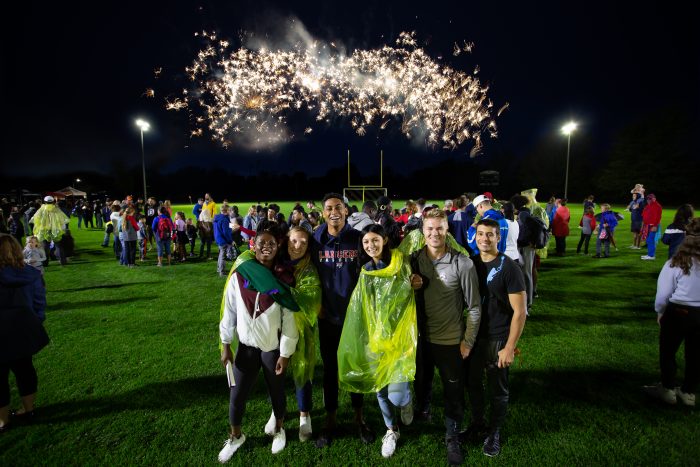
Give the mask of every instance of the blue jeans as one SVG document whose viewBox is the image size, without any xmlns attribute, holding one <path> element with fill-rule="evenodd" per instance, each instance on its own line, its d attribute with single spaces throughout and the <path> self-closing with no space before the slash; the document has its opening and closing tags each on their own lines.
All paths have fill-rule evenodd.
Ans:
<svg viewBox="0 0 700 467">
<path fill-rule="evenodd" d="M 658 232 L 652 232 L 651 229 L 648 233 L 646 241 L 647 243 L 647 255 L 651 257 L 655 257 L 656 245 L 656 237 Z"/>
<path fill-rule="evenodd" d="M 384 387 L 377 393 L 377 397 L 381 412 L 386 426 L 390 429 L 394 428 L 398 425 L 396 421 L 394 407 L 403 407 L 412 402 L 408 382 L 402 383 L 392 383 Z"/>
<path fill-rule="evenodd" d="M 307 381 L 304 386 L 295 389 L 298 408 L 300 412 L 311 412 L 312 408 L 312 386 L 311 381 Z"/>
<path fill-rule="evenodd" d="M 159 258 L 165 256 L 163 255 L 170 257 L 171 255 L 171 240 L 168 239 L 166 240 L 161 239 L 156 236 L 157 250 L 157 255 Z"/>
</svg>

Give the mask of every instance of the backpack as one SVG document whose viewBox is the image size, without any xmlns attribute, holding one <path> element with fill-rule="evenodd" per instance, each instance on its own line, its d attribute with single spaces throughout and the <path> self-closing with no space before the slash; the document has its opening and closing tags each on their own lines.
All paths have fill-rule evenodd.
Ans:
<svg viewBox="0 0 700 467">
<path fill-rule="evenodd" d="M 160 217 L 157 224 L 157 229 L 158 235 L 161 240 L 170 240 L 172 235 L 172 223 L 169 218 L 165 217 Z"/>
<path fill-rule="evenodd" d="M 530 244 L 536 249 L 546 248 L 550 238 L 551 232 L 547 228 L 544 222 L 538 217 L 530 215 L 525 218 L 526 227 L 530 235 Z"/>
</svg>

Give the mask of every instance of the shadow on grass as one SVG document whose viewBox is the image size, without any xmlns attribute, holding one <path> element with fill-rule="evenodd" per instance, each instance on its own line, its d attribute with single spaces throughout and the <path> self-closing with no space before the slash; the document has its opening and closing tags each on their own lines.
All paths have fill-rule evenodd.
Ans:
<svg viewBox="0 0 700 467">
<path fill-rule="evenodd" d="M 60 292 L 75 292 L 88 290 L 101 289 L 113 289 L 132 286 L 139 285 L 144 285 L 161 284 L 157 281 L 143 281 L 141 282 L 124 283 L 116 284 L 108 284 L 89 286 L 79 287 L 75 288 L 61 289 L 52 290 L 53 293 Z"/>
<path fill-rule="evenodd" d="M 157 300 L 157 297 L 151 296 L 139 296 L 135 297 L 128 297 L 120 298 L 117 300 L 113 299 L 91 300 L 80 302 L 70 301 L 51 303 L 47 306 L 47 312 L 51 312 L 63 310 L 71 310 L 87 308 L 97 308 L 115 306 L 122 306 L 127 303 L 136 302 L 143 302 Z"/>
</svg>

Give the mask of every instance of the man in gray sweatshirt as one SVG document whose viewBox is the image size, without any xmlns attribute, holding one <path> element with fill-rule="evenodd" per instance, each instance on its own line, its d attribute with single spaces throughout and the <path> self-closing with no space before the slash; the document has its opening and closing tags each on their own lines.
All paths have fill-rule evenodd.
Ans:
<svg viewBox="0 0 700 467">
<path fill-rule="evenodd" d="M 416 293 L 419 333 L 415 387 L 418 412 L 425 418 L 429 419 L 433 376 L 435 366 L 439 371 L 444 390 L 446 438 L 448 461 L 451 465 L 463 463 L 463 457 L 459 443 L 458 432 L 464 413 L 464 372 L 463 361 L 469 354 L 475 342 L 481 315 L 478 279 L 473 263 L 469 258 L 446 246 L 448 225 L 444 210 L 434 209 L 424 215 L 423 230 L 426 246 L 411 255 L 412 271 L 421 276 L 421 287 Z M 465 326 L 465 308 L 467 317 Z"/>
</svg>

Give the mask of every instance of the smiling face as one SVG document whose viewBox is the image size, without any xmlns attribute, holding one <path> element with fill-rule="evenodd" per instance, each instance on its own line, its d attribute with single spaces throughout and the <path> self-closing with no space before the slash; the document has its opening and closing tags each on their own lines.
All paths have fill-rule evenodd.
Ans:
<svg viewBox="0 0 700 467">
<path fill-rule="evenodd" d="M 423 233 L 426 240 L 426 244 L 431 248 L 440 249 L 445 246 L 446 236 L 448 229 L 447 221 L 443 218 L 426 218 L 423 223 Z"/>
<path fill-rule="evenodd" d="M 497 254 L 498 252 L 497 246 L 500 239 L 500 229 L 486 225 L 478 225 L 476 233 L 476 241 L 479 251 L 485 253 Z"/>
<path fill-rule="evenodd" d="M 277 252 L 278 248 L 277 242 L 274 236 L 266 232 L 264 232 L 255 238 L 255 256 L 258 261 L 266 266 L 271 264 Z"/>
<path fill-rule="evenodd" d="M 383 250 L 386 244 L 388 239 L 376 233 L 372 232 L 367 232 L 362 239 L 362 245 L 365 252 L 372 260 L 376 263 L 381 259 Z"/>
<path fill-rule="evenodd" d="M 337 198 L 330 198 L 324 202 L 324 206 L 323 215 L 326 222 L 332 228 L 339 230 L 344 226 L 347 214 L 347 210 L 342 200 Z"/>
<path fill-rule="evenodd" d="M 288 252 L 290 259 L 295 260 L 302 258 L 306 254 L 308 247 L 308 243 L 309 237 L 307 233 L 295 230 L 290 234 L 288 242 Z"/>
</svg>

